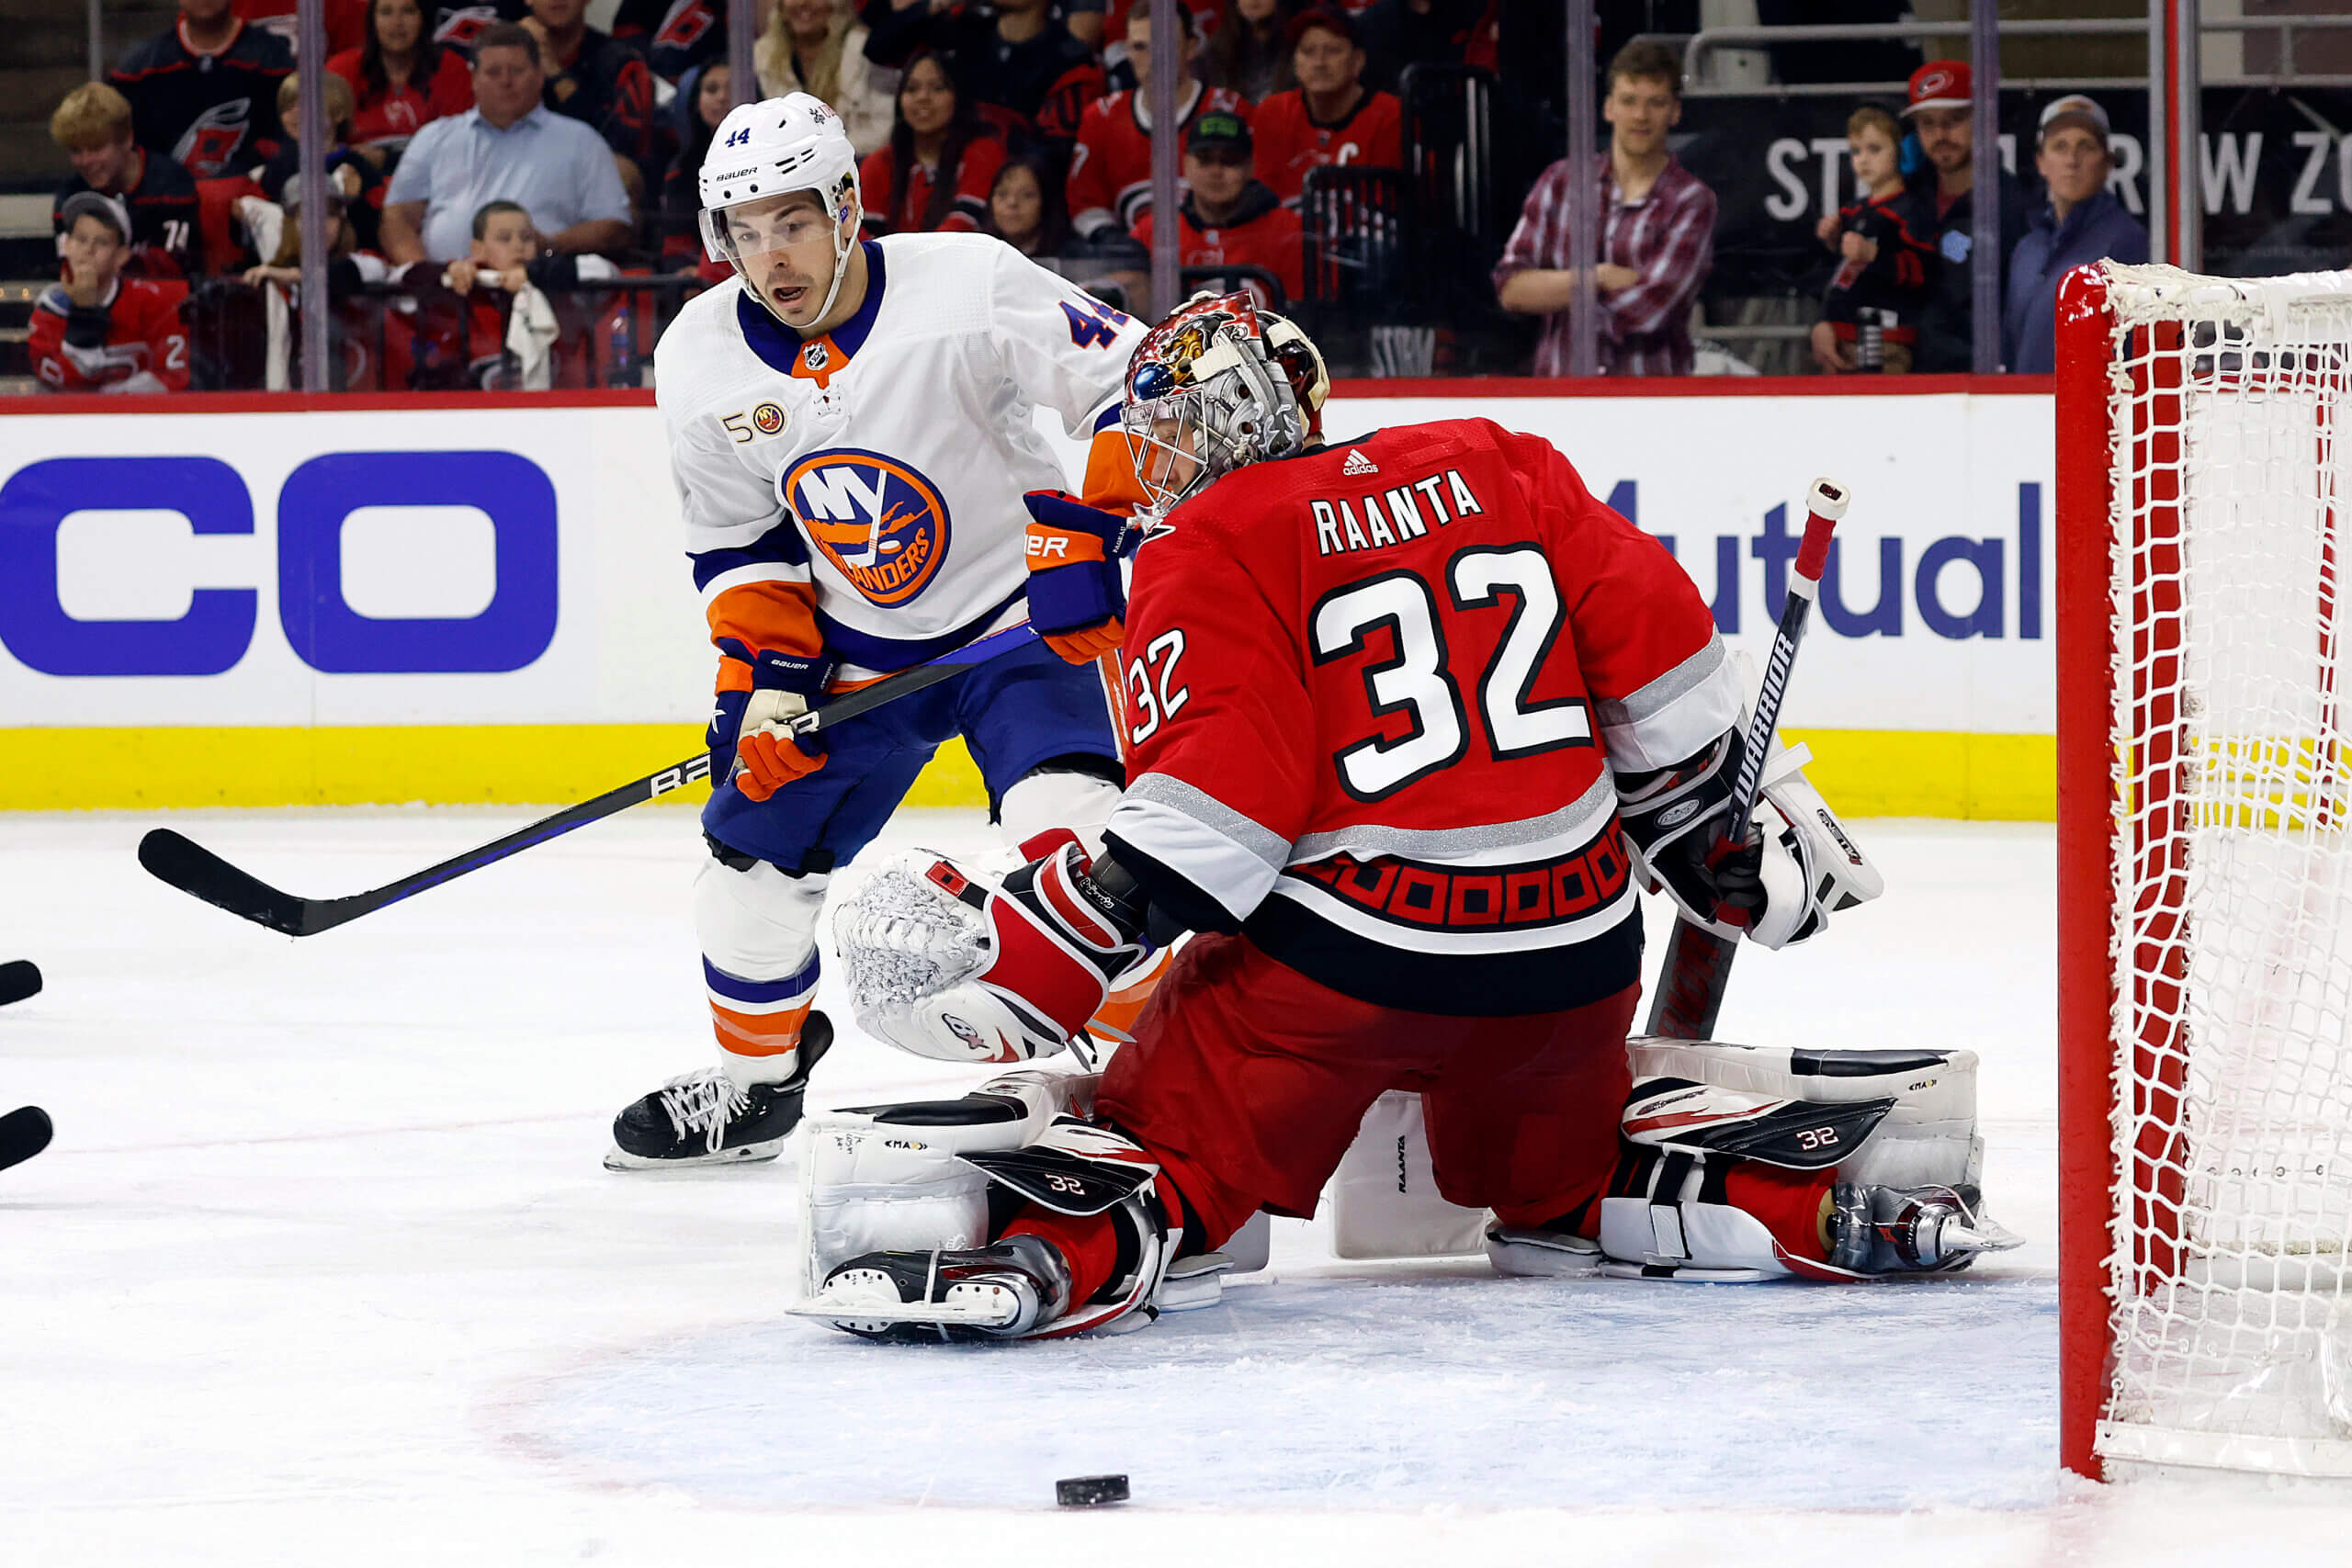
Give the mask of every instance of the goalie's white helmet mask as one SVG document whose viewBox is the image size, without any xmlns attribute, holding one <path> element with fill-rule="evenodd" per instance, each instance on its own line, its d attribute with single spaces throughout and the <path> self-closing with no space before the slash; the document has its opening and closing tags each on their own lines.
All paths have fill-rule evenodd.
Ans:
<svg viewBox="0 0 2352 1568">
<path fill-rule="evenodd" d="M 1192 299 L 1147 334 L 1130 360 L 1122 411 L 1123 428 L 1140 482 L 1155 510 L 1164 513 L 1222 475 L 1252 462 L 1292 456 L 1319 437 L 1329 378 L 1319 352 L 1295 323 L 1258 307 L 1249 294 L 1202 294 Z"/>
<path fill-rule="evenodd" d="M 701 232 L 708 258 L 729 264 L 752 293 L 786 326 L 799 332 L 823 320 L 834 307 L 858 236 L 862 208 L 855 152 L 839 116 L 816 96 L 799 92 L 733 108 L 718 126 L 699 174 Z M 812 276 L 809 243 L 829 238 L 831 262 L 830 280 Z M 789 199 L 800 193 L 814 193 L 818 207 Z"/>
</svg>

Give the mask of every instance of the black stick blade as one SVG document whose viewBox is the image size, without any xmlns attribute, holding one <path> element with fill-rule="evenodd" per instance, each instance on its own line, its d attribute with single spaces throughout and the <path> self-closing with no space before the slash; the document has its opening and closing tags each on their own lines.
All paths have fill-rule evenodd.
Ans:
<svg viewBox="0 0 2352 1568">
<path fill-rule="evenodd" d="M 38 1106 L 26 1106 L 0 1116 L 0 1170 L 33 1157 L 48 1146 L 53 1134 L 53 1125 L 47 1112 Z"/>
<path fill-rule="evenodd" d="M 153 829 L 143 837 L 137 852 L 140 863 L 158 879 L 212 906 L 288 935 L 308 935 L 307 900 L 274 889 L 174 830 Z"/>
<path fill-rule="evenodd" d="M 12 961 L 0 964 L 0 1005 L 20 1001 L 40 993 L 43 986 L 42 976 L 36 965 L 28 961 Z"/>
</svg>

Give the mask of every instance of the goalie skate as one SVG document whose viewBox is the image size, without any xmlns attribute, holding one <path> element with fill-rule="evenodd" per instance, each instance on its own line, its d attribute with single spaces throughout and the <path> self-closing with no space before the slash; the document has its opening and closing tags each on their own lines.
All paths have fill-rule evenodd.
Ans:
<svg viewBox="0 0 2352 1568">
<path fill-rule="evenodd" d="M 1044 1239 L 1024 1234 L 977 1249 L 867 1253 L 833 1268 L 813 1300 L 787 1308 L 792 1314 L 818 1317 L 860 1337 L 897 1343 L 963 1342 L 1019 1337 L 1060 1314 L 1069 1295 L 1069 1273 L 1059 1253 Z"/>
<path fill-rule="evenodd" d="M 603 1161 L 607 1170 L 672 1169 L 775 1159 L 799 1122 L 811 1068 L 829 1050 L 833 1032 L 825 1014 L 811 1011 L 800 1038 L 796 1072 L 785 1082 L 738 1089 L 719 1065 L 674 1079 L 627 1107 L 614 1121 L 614 1144 Z"/>
<path fill-rule="evenodd" d="M 1903 1189 L 1841 1183 L 1833 1190 L 1832 1265 L 1859 1273 L 1951 1272 L 1967 1268 L 1981 1253 L 2011 1249 L 2023 1244 L 2019 1237 L 1983 1213 L 1981 1193 L 1971 1184 Z"/>
</svg>

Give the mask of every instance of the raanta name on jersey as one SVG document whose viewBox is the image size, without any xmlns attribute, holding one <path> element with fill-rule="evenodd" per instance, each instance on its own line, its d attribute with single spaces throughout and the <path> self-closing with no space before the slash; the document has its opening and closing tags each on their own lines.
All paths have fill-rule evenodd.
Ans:
<svg viewBox="0 0 2352 1568">
<path fill-rule="evenodd" d="M 1424 536 L 1431 525 L 1442 527 L 1460 516 L 1482 513 L 1485 510 L 1457 469 L 1449 468 L 1382 491 L 1366 491 L 1352 505 L 1348 498 L 1313 499 L 1307 502 L 1315 521 L 1318 555 L 1325 557 L 1374 549 Z M 1352 450 L 1341 472 L 1351 475 L 1377 473 L 1377 467 Z"/>
</svg>

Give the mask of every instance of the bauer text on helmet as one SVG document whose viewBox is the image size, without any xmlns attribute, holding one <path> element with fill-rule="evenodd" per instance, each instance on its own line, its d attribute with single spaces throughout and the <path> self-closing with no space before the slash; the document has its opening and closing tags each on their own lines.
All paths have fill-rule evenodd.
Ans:
<svg viewBox="0 0 2352 1568">
<path fill-rule="evenodd" d="M 787 327 L 801 332 L 826 321 L 839 299 L 857 240 L 861 205 L 854 151 L 837 114 L 810 94 L 796 93 L 732 109 L 718 127 L 699 175 L 702 234 L 708 257 L 729 264 L 752 293 Z"/>
<path fill-rule="evenodd" d="M 1320 440 L 1320 413 L 1329 383 L 1320 355 L 1305 333 L 1286 319 L 1258 308 L 1249 294 L 1211 295 L 1197 295 L 1153 330 L 1129 361 L 1122 420 L 1139 479 L 1154 506 L 1164 513 L 1223 474 L 1252 462 L 1292 456 Z"/>
</svg>

